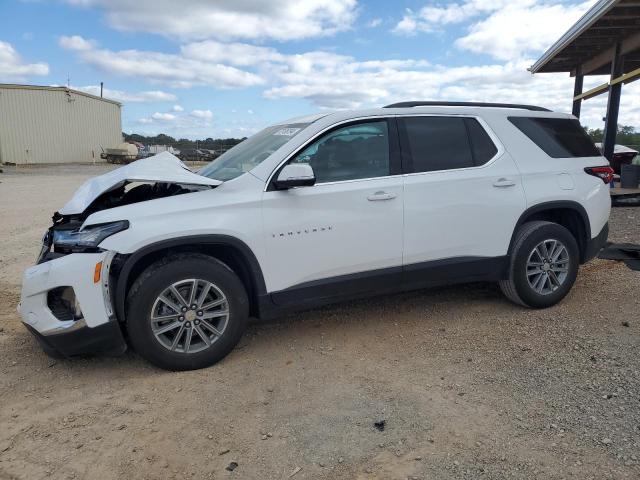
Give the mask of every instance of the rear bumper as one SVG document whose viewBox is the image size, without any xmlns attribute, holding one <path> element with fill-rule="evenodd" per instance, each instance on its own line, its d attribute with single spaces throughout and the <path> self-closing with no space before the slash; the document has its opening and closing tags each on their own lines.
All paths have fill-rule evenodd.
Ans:
<svg viewBox="0 0 640 480">
<path fill-rule="evenodd" d="M 596 257 L 600 251 L 606 244 L 608 236 L 609 230 L 609 225 L 610 224 L 606 223 L 598 235 L 588 241 L 583 256 L 582 263 L 585 263 Z"/>
<path fill-rule="evenodd" d="M 25 324 L 26 328 L 34 335 L 45 352 L 51 356 L 58 357 L 70 357 L 82 355 L 96 354 L 119 355 L 126 351 L 127 346 L 118 323 L 114 321 L 92 328 L 84 327 L 68 332 L 49 335 L 43 335 L 29 325 Z"/>
</svg>

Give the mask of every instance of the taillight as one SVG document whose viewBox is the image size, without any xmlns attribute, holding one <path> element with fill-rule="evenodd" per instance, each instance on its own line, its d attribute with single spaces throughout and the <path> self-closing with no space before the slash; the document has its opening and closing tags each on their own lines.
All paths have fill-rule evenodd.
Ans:
<svg viewBox="0 0 640 480">
<path fill-rule="evenodd" d="M 599 177 L 606 185 L 613 181 L 614 177 L 614 170 L 609 166 L 603 166 L 601 167 L 587 167 L 583 170 L 588 174 Z"/>
</svg>

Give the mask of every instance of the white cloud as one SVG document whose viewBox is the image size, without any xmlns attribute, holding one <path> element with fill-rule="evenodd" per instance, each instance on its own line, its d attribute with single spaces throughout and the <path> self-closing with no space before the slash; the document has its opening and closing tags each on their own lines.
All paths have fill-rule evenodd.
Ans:
<svg viewBox="0 0 640 480">
<path fill-rule="evenodd" d="M 181 52 L 184 57 L 204 62 L 227 63 L 236 66 L 246 66 L 255 65 L 259 63 L 275 61 L 281 61 L 286 57 L 273 48 L 258 46 L 242 43 L 224 43 L 213 40 L 189 43 L 181 47 Z"/>
<path fill-rule="evenodd" d="M 209 62 L 183 55 L 162 53 L 152 51 L 130 50 L 114 51 L 97 47 L 95 43 L 78 36 L 60 38 L 59 43 L 61 47 L 76 52 L 82 61 L 108 73 L 123 76 L 142 77 L 153 83 L 167 84 L 175 88 L 189 88 L 193 86 L 206 85 L 222 88 L 246 87 L 260 84 L 264 82 L 258 75 L 225 64 Z"/>
<path fill-rule="evenodd" d="M 593 2 L 589 1 L 575 5 L 551 4 L 529 5 L 521 5 L 517 3 L 507 5 L 493 13 L 485 19 L 471 26 L 468 34 L 454 42 L 457 47 L 477 53 L 484 53 L 501 60 L 508 60 L 518 58 L 528 54 L 542 51 L 546 49 L 580 18 Z"/>
<path fill-rule="evenodd" d="M 255 112 L 251 109 L 247 110 L 247 112 L 249 115 L 253 115 L 254 113 Z"/>
<path fill-rule="evenodd" d="M 71 4 L 83 7 L 98 7 L 104 11 L 107 23 L 116 29 L 128 31 L 145 31 L 183 40 L 195 40 L 215 38 L 227 40 L 234 39 L 262 39 L 289 40 L 315 37 L 332 34 L 350 27 L 356 16 L 356 0 L 272 0 L 268 1 L 254 0 L 138 0 L 134 2 L 127 0 L 66 0 Z"/>
<path fill-rule="evenodd" d="M 198 118 L 207 120 L 211 120 L 213 117 L 213 113 L 209 110 L 194 110 L 191 112 L 191 116 Z"/>
<path fill-rule="evenodd" d="M 556 1 L 518 0 L 466 0 L 439 6 L 426 5 L 417 12 L 408 9 L 403 17 L 396 25 L 392 32 L 399 34 L 413 35 L 419 32 L 432 32 L 441 31 L 443 26 L 475 20 L 467 29 L 468 33 L 454 41 L 458 48 L 488 55 L 501 60 L 516 60 L 532 53 L 536 53 L 548 47 L 577 20 L 595 1 L 589 0 L 578 3 L 569 4 Z"/>
<path fill-rule="evenodd" d="M 157 90 L 134 92 L 127 92 L 120 90 L 116 90 L 105 88 L 103 90 L 103 96 L 123 103 L 142 103 L 165 102 L 175 101 L 177 99 L 176 95 L 166 92 Z M 100 85 L 88 85 L 90 86 L 72 87 L 72 88 L 98 96 L 100 95 Z"/>
<path fill-rule="evenodd" d="M 177 105 L 177 104 L 173 106 L 172 109 L 175 112 L 180 112 L 184 111 L 184 109 L 181 105 Z"/>
<path fill-rule="evenodd" d="M 170 113 L 166 113 L 156 112 L 151 115 L 151 119 L 166 122 L 168 122 L 172 121 L 176 119 L 176 115 Z"/>
<path fill-rule="evenodd" d="M 67 50 L 80 51 L 90 51 L 94 49 L 96 45 L 94 41 L 86 39 L 78 35 L 71 36 L 61 36 L 58 43 L 61 47 Z"/>
<path fill-rule="evenodd" d="M 20 56 L 9 42 L 0 41 L 0 80 L 5 81 L 21 81 L 31 76 L 43 76 L 49 74 L 49 68 L 48 64 L 42 62 L 29 64 L 24 62 Z"/>
<path fill-rule="evenodd" d="M 526 103 L 547 107 L 557 111 L 570 112 L 574 80 L 565 74 L 540 74 L 533 76 L 526 70 L 534 61 L 530 59 L 476 66 L 448 67 L 409 59 L 389 61 L 359 62 L 349 57 L 313 52 L 302 56 L 303 60 L 290 59 L 284 66 L 274 67 L 272 86 L 264 91 L 264 96 L 269 99 L 296 98 L 307 99 L 321 108 L 336 109 L 369 107 L 406 100 L 430 100 Z M 624 122 L 640 126 L 640 85 L 625 85 L 625 101 Z M 603 97 L 584 102 L 581 120 L 591 126 L 601 126 L 607 98 Z M 595 84 L 605 82 L 603 78 L 594 78 Z"/>
<path fill-rule="evenodd" d="M 394 33 L 403 34 L 414 34 L 417 32 L 432 32 L 440 29 L 444 25 L 458 23 L 468 20 L 483 13 L 500 10 L 505 6 L 509 4 L 514 4 L 529 5 L 535 3 L 535 0 L 467 0 L 463 2 L 454 2 L 443 5 L 434 6 L 430 4 L 424 6 L 416 12 L 410 9 L 406 9 L 404 16 L 393 29 Z"/>
<path fill-rule="evenodd" d="M 370 28 L 375 28 L 381 25 L 382 23 L 382 19 L 380 18 L 374 18 L 367 23 L 367 27 Z"/>
</svg>

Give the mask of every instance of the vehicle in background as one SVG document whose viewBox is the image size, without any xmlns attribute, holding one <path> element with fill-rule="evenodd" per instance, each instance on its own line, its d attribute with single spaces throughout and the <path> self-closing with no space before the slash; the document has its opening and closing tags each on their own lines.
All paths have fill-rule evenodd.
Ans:
<svg viewBox="0 0 640 480">
<path fill-rule="evenodd" d="M 201 149 L 186 149 L 181 151 L 177 157 L 184 161 L 210 161 L 217 157 L 209 150 Z"/>
<path fill-rule="evenodd" d="M 576 280 L 579 266 L 594 257 L 606 242 L 611 204 L 609 186 L 614 173 L 574 116 L 525 105 L 407 102 L 376 109 L 317 114 L 272 125 L 243 141 L 195 173 L 167 151 L 88 180 L 54 216 L 54 224 L 46 231 L 37 264 L 25 271 L 19 309 L 24 323 L 50 354 L 69 356 L 102 351 L 123 352 L 129 345 L 149 361 L 165 369 L 186 370 L 209 366 L 226 356 L 241 338 L 250 315 L 264 320 L 294 310 L 348 299 L 448 284 L 484 281 L 497 282 L 509 300 L 528 309 L 553 306 L 566 296 Z"/>
<path fill-rule="evenodd" d="M 633 163 L 634 158 L 638 155 L 638 151 L 630 148 L 623 145 L 616 144 L 614 147 L 614 153 L 612 158 L 610 164 L 616 174 L 621 174 L 621 165 L 629 165 Z M 595 143 L 596 147 L 598 148 L 601 153 L 603 148 L 602 143 Z"/>
<path fill-rule="evenodd" d="M 124 142 L 114 147 L 104 149 L 100 156 L 103 159 L 110 163 L 119 164 L 128 164 L 140 158 L 138 148 L 135 144 Z"/>
</svg>

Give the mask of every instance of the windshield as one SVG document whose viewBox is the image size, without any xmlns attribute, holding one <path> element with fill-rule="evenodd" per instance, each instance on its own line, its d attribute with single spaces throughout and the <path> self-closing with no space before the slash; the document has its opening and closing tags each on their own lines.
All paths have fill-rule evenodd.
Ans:
<svg viewBox="0 0 640 480">
<path fill-rule="evenodd" d="M 222 181 L 227 181 L 233 179 L 254 168 L 305 128 L 310 123 L 295 123 L 268 127 L 243 141 L 229 150 L 196 173 L 207 177 Z"/>
</svg>

